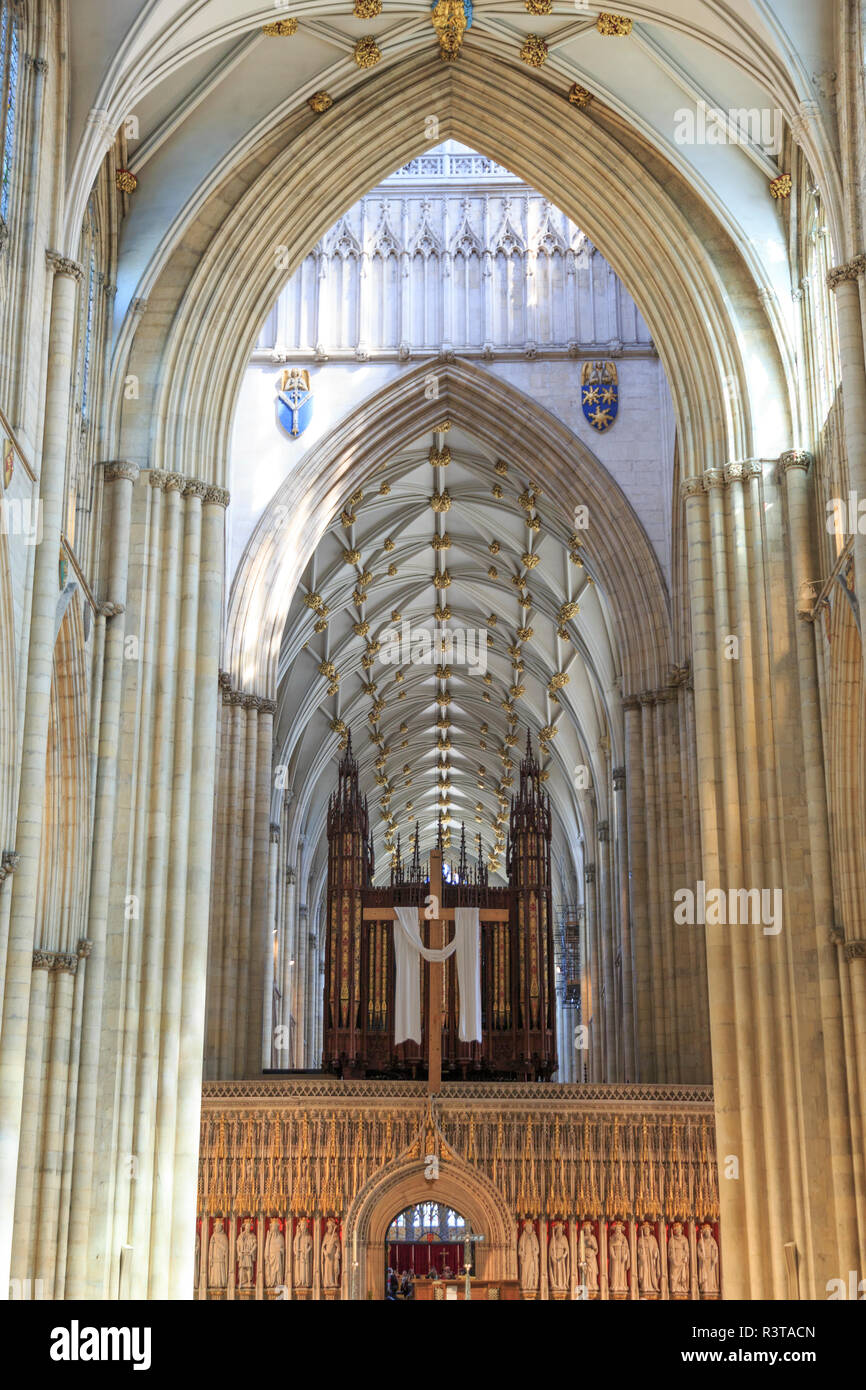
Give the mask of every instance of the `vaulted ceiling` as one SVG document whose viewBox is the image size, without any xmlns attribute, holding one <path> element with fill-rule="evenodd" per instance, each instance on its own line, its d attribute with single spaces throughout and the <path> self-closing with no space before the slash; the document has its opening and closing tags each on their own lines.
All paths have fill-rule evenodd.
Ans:
<svg viewBox="0 0 866 1390">
<path fill-rule="evenodd" d="M 437 51 L 428 0 L 384 0 L 378 17 L 357 19 L 350 0 L 295 0 L 290 6 L 232 0 L 75 0 L 70 29 L 69 237 L 73 241 L 87 187 L 105 148 L 121 124 L 132 117 L 128 164 L 140 181 L 122 230 L 117 308 L 118 321 L 211 186 L 263 135 L 318 91 L 326 90 L 337 103 L 360 84 L 372 84 L 395 63 Z M 677 0 L 617 3 L 616 10 L 634 24 L 628 37 L 605 37 L 596 26 L 601 4 L 553 0 L 549 15 L 527 12 L 546 8 L 547 0 L 480 0 L 457 63 L 470 63 L 482 51 L 533 75 L 569 120 L 582 118 L 565 100 L 570 84 L 582 84 L 632 132 L 656 147 L 692 183 L 741 246 L 759 283 L 786 292 L 784 255 L 777 210 L 767 194 L 767 182 L 781 171 L 775 156 L 750 139 L 713 143 L 682 143 L 677 112 L 703 101 L 713 108 L 778 108 L 803 138 L 818 179 L 829 189 L 837 186 L 838 172 L 828 105 L 833 83 L 832 9 L 809 0 Z M 527 69 L 520 52 L 529 34 L 544 40 L 548 48 L 544 64 Z M 372 68 L 359 67 L 355 47 L 363 38 L 375 39 L 380 56 Z M 269 37 L 263 27 L 287 17 L 298 22 L 291 37 Z"/>
<path fill-rule="evenodd" d="M 378 866 L 386 875 L 398 833 L 404 857 L 417 820 L 422 857 L 434 845 L 441 814 L 455 859 L 463 822 L 471 854 L 478 832 L 492 873 L 503 875 L 508 802 L 516 786 L 527 732 L 531 731 L 554 807 L 559 843 L 578 842 L 581 797 L 591 794 L 592 760 L 607 730 L 606 693 L 614 689 L 617 661 L 604 597 L 594 580 L 580 530 L 540 488 L 484 449 L 467 432 L 443 419 L 442 428 L 395 455 L 364 489 L 355 492 L 322 539 L 292 605 L 281 651 L 277 743 L 288 769 L 288 784 L 301 803 L 296 809 L 313 843 L 323 834 L 329 775 L 320 764 L 335 730 L 344 740 L 351 730 L 364 788 L 370 790 Z M 451 632 L 451 651 L 436 652 L 434 633 Z"/>
</svg>

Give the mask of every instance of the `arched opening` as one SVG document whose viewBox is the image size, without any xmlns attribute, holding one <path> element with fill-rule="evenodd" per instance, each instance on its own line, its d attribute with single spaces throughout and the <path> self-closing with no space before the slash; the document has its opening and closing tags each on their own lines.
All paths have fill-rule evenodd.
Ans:
<svg viewBox="0 0 866 1390">
<path fill-rule="evenodd" d="M 466 1250 L 470 1252 L 469 1271 L 473 1272 L 472 1243 L 466 1239 L 473 1234 L 470 1223 L 458 1212 L 437 1202 L 430 1201 L 414 1204 L 398 1213 L 388 1228 L 386 1239 L 386 1294 L 403 1299 L 411 1298 L 414 1293 L 413 1284 L 419 1280 L 451 1280 L 466 1275 Z"/>
</svg>

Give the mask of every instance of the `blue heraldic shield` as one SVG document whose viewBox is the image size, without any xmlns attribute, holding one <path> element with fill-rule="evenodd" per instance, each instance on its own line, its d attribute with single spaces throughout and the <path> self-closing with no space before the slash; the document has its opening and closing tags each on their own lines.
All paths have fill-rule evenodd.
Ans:
<svg viewBox="0 0 866 1390">
<path fill-rule="evenodd" d="M 617 416 L 619 404 L 618 385 L 618 375 L 615 363 L 610 361 L 598 361 L 583 363 L 581 386 L 581 403 L 584 416 L 589 424 L 599 432 L 606 432 L 613 424 Z"/>
<path fill-rule="evenodd" d="M 277 412 L 279 423 L 283 430 L 291 436 L 296 437 L 303 433 L 310 421 L 312 415 L 313 397 L 310 387 L 310 379 L 308 370 L 294 368 L 285 370 L 281 375 L 277 398 Z"/>
</svg>

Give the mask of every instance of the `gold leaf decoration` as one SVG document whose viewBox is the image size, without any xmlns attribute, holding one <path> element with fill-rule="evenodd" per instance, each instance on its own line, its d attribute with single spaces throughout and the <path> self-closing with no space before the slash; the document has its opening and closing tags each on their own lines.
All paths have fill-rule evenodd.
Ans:
<svg viewBox="0 0 866 1390">
<path fill-rule="evenodd" d="M 592 100 L 592 94 L 588 89 L 575 82 L 569 89 L 568 96 L 569 103 L 580 109 L 586 108 Z"/>
<path fill-rule="evenodd" d="M 262 27 L 262 33 L 268 37 L 286 37 L 294 35 L 297 31 L 299 21 L 295 18 L 286 18 L 280 20 L 274 21 L 267 24 Z"/>
<path fill-rule="evenodd" d="M 534 629 L 530 626 L 517 628 L 517 635 L 521 642 L 528 642 L 533 637 Z"/>
<path fill-rule="evenodd" d="M 395 547 L 395 543 L 393 539 L 389 537 L 383 543 L 383 550 L 388 553 L 394 552 Z"/>
<path fill-rule="evenodd" d="M 575 617 L 579 611 L 579 603 L 570 601 L 562 604 L 559 610 L 559 619 L 560 623 L 565 623 Z"/>
<path fill-rule="evenodd" d="M 382 0 L 354 0 L 353 11 L 355 17 L 364 20 L 373 19 L 382 13 Z"/>
<path fill-rule="evenodd" d="M 442 513 L 449 511 L 451 507 L 452 500 L 450 495 L 447 490 L 441 493 L 434 493 L 430 498 L 430 505 L 435 512 Z"/>
<path fill-rule="evenodd" d="M 434 576 L 432 581 L 437 590 L 442 590 L 450 587 L 452 582 L 451 577 L 447 569 L 441 572 L 437 572 Z"/>
<path fill-rule="evenodd" d="M 501 499 L 503 496 L 503 490 L 500 484 L 495 484 L 492 489 L 492 496 L 496 499 Z"/>
<path fill-rule="evenodd" d="M 315 93 L 308 99 L 307 104 L 314 113 L 318 114 L 322 114 L 328 111 L 333 105 L 333 99 L 328 92 L 323 90 Z"/>
<path fill-rule="evenodd" d="M 452 455 L 450 447 L 446 445 L 439 449 L 434 446 L 430 449 L 428 457 L 431 465 L 439 467 L 445 467 L 450 464 Z"/>
<path fill-rule="evenodd" d="M 353 54 L 354 60 L 358 67 L 365 70 L 372 68 L 380 61 L 382 54 L 377 42 L 372 36 L 365 36 L 356 43 Z"/>
<path fill-rule="evenodd" d="M 547 43 L 538 36 L 531 34 L 526 37 L 520 51 L 520 59 L 529 66 L 539 67 L 545 62 L 549 52 Z"/>
<path fill-rule="evenodd" d="M 431 541 L 431 545 L 434 550 L 438 552 L 450 549 L 452 544 L 450 536 L 446 533 L 441 536 L 435 534 Z"/>
<path fill-rule="evenodd" d="M 521 558 L 523 563 L 528 570 L 534 569 L 540 563 L 540 557 L 538 554 L 530 552 L 525 552 Z"/>
<path fill-rule="evenodd" d="M 599 33 L 604 36 L 627 36 L 631 34 L 633 26 L 633 20 L 613 13 L 603 12 L 597 16 L 596 26 Z"/>
<path fill-rule="evenodd" d="M 361 552 L 357 549 L 344 549 L 342 553 L 343 562 L 348 565 L 356 566 L 360 561 L 361 557 Z"/>
</svg>

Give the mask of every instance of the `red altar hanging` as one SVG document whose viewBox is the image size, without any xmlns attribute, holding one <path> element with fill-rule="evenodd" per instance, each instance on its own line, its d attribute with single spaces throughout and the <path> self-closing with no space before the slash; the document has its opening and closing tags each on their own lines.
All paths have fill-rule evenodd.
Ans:
<svg viewBox="0 0 866 1390">
<path fill-rule="evenodd" d="M 432 1269 L 441 1278 L 443 1269 L 448 1265 L 454 1278 L 463 1266 L 464 1246 L 462 1242 L 420 1242 L 387 1242 L 387 1262 L 399 1275 L 406 1271 L 412 1271 L 416 1279 L 425 1278 Z"/>
</svg>

